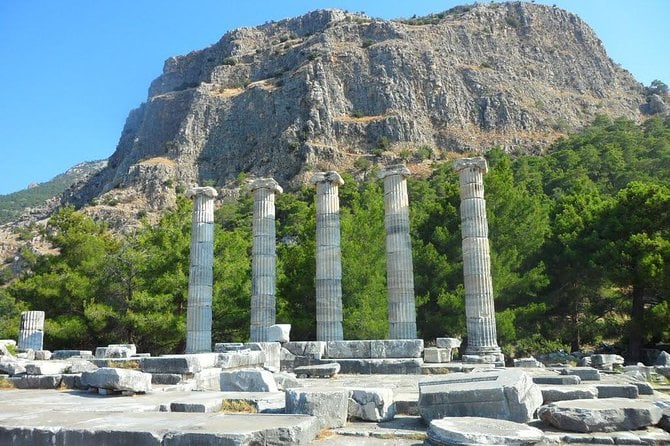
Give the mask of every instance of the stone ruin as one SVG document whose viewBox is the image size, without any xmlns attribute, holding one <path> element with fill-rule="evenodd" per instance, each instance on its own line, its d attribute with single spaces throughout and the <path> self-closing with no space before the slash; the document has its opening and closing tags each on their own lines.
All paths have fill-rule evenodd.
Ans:
<svg viewBox="0 0 670 446">
<path fill-rule="evenodd" d="M 342 179 L 334 172 L 321 172 L 312 179 L 317 188 L 317 266 L 317 341 L 290 341 L 290 324 L 275 324 L 275 267 L 274 196 L 282 190 L 273 179 L 258 179 L 250 185 L 254 195 L 251 343 L 217 343 L 211 352 L 211 301 L 213 246 L 213 201 L 217 191 L 211 188 L 194 188 L 188 194 L 194 198 L 186 354 L 153 357 L 129 344 L 104 345 L 94 350 L 42 350 L 44 312 L 22 313 L 18 347 L 14 341 L 0 341 L 0 445 L 142 445 L 361 444 L 398 444 L 461 445 L 484 444 L 670 444 L 670 398 L 663 394 L 670 371 L 670 354 L 657 354 L 655 366 L 625 366 L 618 355 L 593 355 L 580 358 L 580 367 L 532 358 L 515 359 L 513 368 L 506 368 L 496 339 L 483 182 L 486 164 L 482 158 L 459 160 L 454 165 L 460 176 L 462 230 L 468 342 L 461 361 L 452 360 L 461 343 L 458 338 L 437 338 L 435 346 L 427 347 L 417 338 L 406 184 L 407 169 L 402 165 L 385 168 L 380 175 L 384 180 L 387 265 L 391 340 L 342 340 L 341 263 L 337 189 Z"/>
</svg>

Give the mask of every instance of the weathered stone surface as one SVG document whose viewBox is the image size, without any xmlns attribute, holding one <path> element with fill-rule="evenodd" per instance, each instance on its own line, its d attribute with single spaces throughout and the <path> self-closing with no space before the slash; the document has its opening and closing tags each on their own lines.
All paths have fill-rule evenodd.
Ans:
<svg viewBox="0 0 670 446">
<path fill-rule="evenodd" d="M 466 320 L 468 343 L 462 359 L 463 362 L 486 362 L 504 365 L 504 359 L 497 341 L 492 279 L 490 268 L 490 256 L 483 176 L 488 170 L 487 161 L 482 157 L 456 159 L 452 165 L 459 175 L 461 200 L 460 207 Z"/>
<path fill-rule="evenodd" d="M 71 358 L 94 359 L 94 356 L 90 350 L 54 350 L 51 359 L 54 360 L 63 360 Z"/>
<path fill-rule="evenodd" d="M 248 347 L 245 346 L 244 343 L 230 342 L 232 343 L 215 343 L 214 351 L 218 353 L 222 353 L 234 351 L 241 351 L 248 350 Z"/>
<path fill-rule="evenodd" d="M 419 411 L 423 419 L 427 422 L 437 418 L 447 417 L 474 416 L 502 419 L 519 422 L 526 422 L 532 419 L 536 410 L 542 403 L 542 395 L 540 389 L 525 372 L 518 369 L 508 369 L 498 371 L 466 374 L 461 372 L 447 375 L 438 379 L 432 378 L 419 383 Z"/>
<path fill-rule="evenodd" d="M 439 348 L 449 348 L 453 349 L 456 348 L 460 348 L 462 343 L 461 339 L 457 338 L 441 337 L 437 338 L 436 339 L 436 346 Z"/>
<path fill-rule="evenodd" d="M 624 366 L 623 370 L 625 375 L 634 376 L 637 378 L 638 374 L 642 380 L 652 380 L 655 372 L 654 366 L 646 366 L 642 363 L 638 363 L 637 365 Z"/>
<path fill-rule="evenodd" d="M 221 378 L 220 377 L 222 369 L 218 368 L 207 368 L 195 373 L 193 376 L 193 380 L 195 383 L 194 390 L 201 391 L 219 391 Z"/>
<path fill-rule="evenodd" d="M 265 352 L 258 350 L 254 351 L 250 350 L 243 350 L 239 351 L 232 351 L 225 353 L 219 353 L 216 366 L 225 369 L 245 368 L 254 367 L 263 367 L 266 361 Z"/>
<path fill-rule="evenodd" d="M 421 358 L 424 348 L 424 344 L 422 339 L 389 339 L 387 340 L 372 340 L 370 348 L 371 352 L 371 358 L 376 359 L 409 358 Z"/>
<path fill-rule="evenodd" d="M 296 356 L 304 356 L 319 360 L 325 355 L 326 347 L 326 342 L 320 341 L 291 341 L 282 345 L 287 351 Z"/>
<path fill-rule="evenodd" d="M 6 356 L 2 355 L 4 356 L 0 356 L 0 373 L 4 373 L 11 376 L 25 374 L 26 370 L 24 364 L 17 359 L 11 356 Z"/>
<path fill-rule="evenodd" d="M 273 342 L 279 342 L 284 343 L 290 341 L 290 336 L 291 324 L 275 324 L 268 327 L 268 341 Z"/>
<path fill-rule="evenodd" d="M 207 368 L 215 367 L 219 361 L 220 354 L 214 353 L 202 353 L 198 354 L 174 355 L 167 355 L 156 357 L 148 357 L 140 359 L 140 367 L 143 372 L 154 373 L 165 373 L 192 374 Z"/>
<path fill-rule="evenodd" d="M 330 363 L 314 365 L 302 366 L 296 367 L 294 371 L 297 376 L 303 377 L 326 378 L 330 378 L 334 376 L 339 372 L 341 367 L 339 363 Z"/>
<path fill-rule="evenodd" d="M 662 409 L 647 401 L 618 398 L 610 398 L 606 400 L 584 400 L 562 401 L 543 406 L 538 411 L 538 416 L 546 424 L 564 430 L 578 432 L 608 432 L 637 429 L 657 424 L 660 420 L 662 415 Z"/>
<path fill-rule="evenodd" d="M 348 418 L 376 422 L 392 420 L 396 413 L 394 397 L 392 389 L 386 388 L 367 388 L 365 389 L 349 389 Z"/>
<path fill-rule="evenodd" d="M 597 384 L 596 387 L 598 391 L 598 398 L 602 399 L 605 398 L 629 398 L 634 399 L 639 397 L 638 387 L 632 384 Z"/>
<path fill-rule="evenodd" d="M 21 389 L 56 389 L 60 386 L 62 379 L 62 375 L 22 375 L 10 378 L 10 380 L 16 388 Z"/>
<path fill-rule="evenodd" d="M 613 366 L 624 366 L 624 359 L 622 356 L 613 354 L 595 354 L 591 356 L 591 360 L 592 366 L 601 369 L 606 368 L 610 368 Z"/>
<path fill-rule="evenodd" d="M 68 371 L 71 367 L 71 363 L 66 361 L 57 361 L 38 361 L 30 362 L 25 364 L 26 373 L 29 375 L 57 375 L 62 374 Z"/>
<path fill-rule="evenodd" d="M 70 374 L 78 374 L 89 371 L 96 371 L 99 367 L 94 364 L 90 361 L 82 359 L 72 359 L 68 361 L 70 366 L 64 371 Z"/>
<path fill-rule="evenodd" d="M 63 374 L 62 379 L 60 385 L 61 388 L 75 389 L 82 390 L 87 390 L 88 386 L 82 385 L 81 380 L 81 374 Z"/>
<path fill-rule="evenodd" d="M 109 345 L 105 351 L 105 358 L 129 358 L 136 354 L 136 348 L 134 349 L 126 345 Z M 97 355 L 97 348 L 96 353 Z"/>
<path fill-rule="evenodd" d="M 155 374 L 151 374 L 151 381 L 152 385 L 174 385 L 180 383 L 182 379 L 182 375 L 178 374 L 166 373 L 157 373 Z"/>
<path fill-rule="evenodd" d="M 252 229 L 253 235 L 252 260 L 252 287 L 250 321 L 250 341 L 255 342 L 269 342 L 268 327 L 275 324 L 276 316 L 276 241 L 275 218 L 275 195 L 283 190 L 273 178 L 259 178 L 252 181 L 249 187 L 254 197 Z"/>
<path fill-rule="evenodd" d="M 20 323 L 18 341 L 18 348 L 24 350 L 42 350 L 43 347 L 45 311 L 23 311 L 20 315 Z"/>
<path fill-rule="evenodd" d="M 461 418 L 445 418 L 431 421 L 427 433 L 429 443 L 434 446 L 485 445 L 531 445 L 536 444 L 543 440 L 544 436 L 543 432 L 537 428 L 511 421 L 477 417 L 463 417 Z"/>
<path fill-rule="evenodd" d="M 600 371 L 594 368 L 590 367 L 569 367 L 561 369 L 561 374 L 566 375 L 574 375 L 579 377 L 583 381 L 601 381 L 601 376 Z"/>
<path fill-rule="evenodd" d="M 425 363 L 447 363 L 451 361 L 451 353 L 453 351 L 449 348 L 428 347 L 424 349 L 423 355 Z"/>
<path fill-rule="evenodd" d="M 214 225 L 214 199 L 219 194 L 213 187 L 193 187 L 186 191 L 186 196 L 193 199 L 190 252 L 190 259 L 186 327 L 186 353 L 194 353 L 211 352 L 212 346 L 211 330 L 212 326 L 212 295 L 213 273 Z"/>
<path fill-rule="evenodd" d="M 95 371 L 82 373 L 81 381 L 82 385 L 101 389 L 105 389 L 115 391 L 128 391 L 138 393 L 151 392 L 151 374 L 132 370 L 108 368 L 101 368 Z"/>
<path fill-rule="evenodd" d="M 390 359 L 338 359 L 337 362 L 340 366 L 340 373 L 345 374 L 421 374 L 421 367 L 423 364 L 423 360 L 419 358 L 410 358 L 406 359 L 392 358 Z"/>
<path fill-rule="evenodd" d="M 262 365 L 267 369 L 271 371 L 280 371 L 281 344 L 278 342 L 252 342 L 244 344 L 247 347 L 252 351 L 258 351 L 263 352 L 264 359 Z"/>
<path fill-rule="evenodd" d="M 278 390 L 276 383 L 271 373 L 265 370 L 257 369 L 240 369 L 242 370 L 224 371 L 220 373 L 220 391 L 249 392 L 277 392 Z"/>
<path fill-rule="evenodd" d="M 303 384 L 297 378 L 295 373 L 281 372 L 272 373 L 276 383 L 279 390 L 285 390 L 293 388 L 303 387 Z"/>
<path fill-rule="evenodd" d="M 654 363 L 655 366 L 670 366 L 670 355 L 667 351 L 662 351 L 658 356 Z"/>
<path fill-rule="evenodd" d="M 588 399 L 594 399 L 598 397 L 598 392 L 596 388 L 592 386 L 574 385 L 543 386 L 541 388 L 543 399 L 543 404 L 548 404 L 554 402 L 567 400 Z"/>
<path fill-rule="evenodd" d="M 385 228 L 388 305 L 389 335 L 390 339 L 417 339 L 413 266 L 410 230 L 409 205 L 406 179 L 410 174 L 409 169 L 403 164 L 388 165 L 380 171 L 379 176 L 384 181 L 384 190 Z"/>
<path fill-rule="evenodd" d="M 38 350 L 34 352 L 34 359 L 37 360 L 50 360 L 52 357 L 52 352 L 48 350 Z"/>
<path fill-rule="evenodd" d="M 74 424 L 71 413 L 53 411 L 27 416 L 23 414 L 9 414 L 0 418 L 0 444 L 16 446 L 56 445 L 61 446 L 184 446 L 285 445 L 290 444 L 307 445 L 316 437 L 320 427 L 315 417 L 294 415 L 190 413 L 187 417 L 184 413 L 158 412 L 130 413 L 93 413 L 79 412 Z"/>
<path fill-rule="evenodd" d="M 573 375 L 542 375 L 540 376 L 533 376 L 532 378 L 533 382 L 537 384 L 560 385 L 571 385 L 580 384 L 581 380 L 579 376 Z"/>
<path fill-rule="evenodd" d="M 303 388 L 299 389 L 289 389 L 286 393 L 286 414 L 303 414 L 315 416 L 319 419 L 321 428 L 330 428 L 341 427 L 346 424 L 348 412 L 348 397 L 349 393 L 347 389 L 323 388 Z"/>
<path fill-rule="evenodd" d="M 320 341 L 335 341 L 343 339 L 342 322 L 342 273 L 340 239 L 340 213 L 338 192 L 339 188 L 344 182 L 336 171 L 316 172 L 309 181 L 316 186 L 315 204 L 316 213 L 316 339 Z"/>
<path fill-rule="evenodd" d="M 531 356 L 532 357 L 513 359 L 514 367 L 527 368 L 543 368 L 545 367 L 543 363 L 539 361 L 535 358 Z"/>
<path fill-rule="evenodd" d="M 393 340 L 363 340 L 331 341 L 326 343 L 325 357 L 331 359 L 366 359 L 371 358 L 375 359 L 392 358 L 420 358 L 423 351 L 423 340 L 419 339 L 397 339 Z"/>
</svg>

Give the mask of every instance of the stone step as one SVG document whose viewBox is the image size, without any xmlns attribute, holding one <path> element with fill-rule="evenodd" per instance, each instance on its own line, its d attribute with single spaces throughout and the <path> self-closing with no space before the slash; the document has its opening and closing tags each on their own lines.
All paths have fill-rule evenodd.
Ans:
<svg viewBox="0 0 670 446">
<path fill-rule="evenodd" d="M 257 444 L 307 444 L 315 438 L 319 430 L 318 420 L 314 417 L 303 415 L 194 413 L 189 414 L 165 412 L 131 413 L 105 412 L 55 412 L 4 412 L 0 420 L 0 445 L 26 446 L 66 444 L 70 446 L 109 446 L 123 444 L 143 446 L 184 446 L 196 444 L 224 444 L 228 445 Z"/>
</svg>

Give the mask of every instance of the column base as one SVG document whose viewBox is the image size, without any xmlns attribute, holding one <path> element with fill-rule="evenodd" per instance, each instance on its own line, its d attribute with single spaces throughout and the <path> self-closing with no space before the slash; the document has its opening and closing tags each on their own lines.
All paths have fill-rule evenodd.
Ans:
<svg viewBox="0 0 670 446">
<path fill-rule="evenodd" d="M 466 350 L 461 359 L 463 363 L 495 364 L 497 366 L 504 367 L 505 363 L 504 355 L 501 353 L 500 348 L 496 346 L 497 347 L 473 349 L 466 349 Z"/>
</svg>

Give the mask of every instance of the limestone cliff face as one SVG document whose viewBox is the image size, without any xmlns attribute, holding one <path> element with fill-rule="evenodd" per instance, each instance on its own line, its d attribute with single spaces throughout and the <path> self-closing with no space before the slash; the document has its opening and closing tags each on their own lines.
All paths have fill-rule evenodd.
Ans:
<svg viewBox="0 0 670 446">
<path fill-rule="evenodd" d="M 642 85 L 608 57 L 601 43 L 590 28 L 576 16 L 560 9 L 525 2 L 460 7 L 425 18 L 400 21 L 384 21 L 336 10 L 320 10 L 296 18 L 230 31 L 211 47 L 166 60 L 163 73 L 151 84 L 147 101 L 129 115 L 117 147 L 106 168 L 67 199 L 81 205 L 114 188 L 150 197 L 146 206 L 156 208 L 168 205 L 174 198 L 174 185 L 196 183 L 223 186 L 243 172 L 272 176 L 289 186 L 303 180 L 306 172 L 323 167 L 346 169 L 357 159 L 429 145 L 436 155 L 447 152 L 482 152 L 493 146 L 539 152 L 563 132 L 586 125 L 599 113 L 638 119 L 645 100 Z"/>
</svg>

